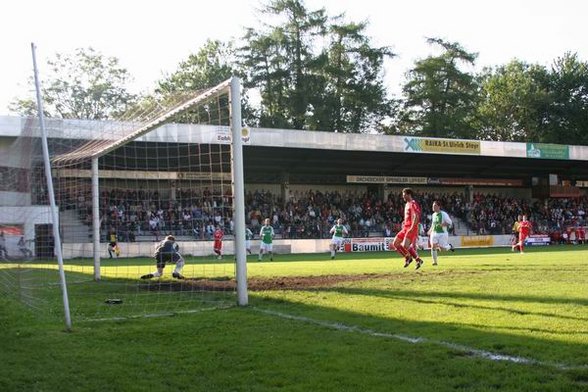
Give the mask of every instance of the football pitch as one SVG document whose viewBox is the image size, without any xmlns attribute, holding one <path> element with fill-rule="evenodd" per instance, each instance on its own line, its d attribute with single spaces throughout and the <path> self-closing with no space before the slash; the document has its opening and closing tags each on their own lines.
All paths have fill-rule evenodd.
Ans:
<svg viewBox="0 0 588 392">
<path fill-rule="evenodd" d="M 63 332 L 63 323 L 36 313 L 7 295 L 0 298 L 0 325 L 4 333 L 0 374 L 0 391 L 146 391 L 456 391 L 588 391 L 588 246 L 530 248 L 523 255 L 503 249 L 460 250 L 440 255 L 438 267 L 432 266 L 429 254 L 422 252 L 426 264 L 417 272 L 412 265 L 405 269 L 399 256 L 388 253 L 340 254 L 332 261 L 328 254 L 296 255 L 276 255 L 273 261 L 258 262 L 253 255 L 248 259 L 249 307 L 232 306 L 190 313 L 178 313 L 170 317 L 147 317 L 119 320 L 74 322 L 73 333 Z M 153 268 L 151 259 L 129 259 L 104 262 L 104 280 L 122 279 L 132 284 L 140 284 L 136 276 Z M 185 276 L 205 270 L 211 279 L 222 279 L 231 267 L 231 261 L 217 262 L 210 258 L 188 258 Z M 69 270 L 68 275 L 86 273 L 85 261 L 78 261 L 80 271 Z M 236 301 L 234 292 L 228 298 Z"/>
</svg>

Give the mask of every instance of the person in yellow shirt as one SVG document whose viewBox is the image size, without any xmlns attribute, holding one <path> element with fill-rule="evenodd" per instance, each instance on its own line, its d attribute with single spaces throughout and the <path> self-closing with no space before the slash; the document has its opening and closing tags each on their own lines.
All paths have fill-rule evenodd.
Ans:
<svg viewBox="0 0 588 392">
<path fill-rule="evenodd" d="M 518 215 L 517 219 L 514 223 L 512 227 L 512 236 L 511 240 L 513 248 L 513 250 L 519 239 L 520 226 L 523 219 L 522 215 Z"/>
<path fill-rule="evenodd" d="M 120 249 L 117 243 L 117 236 L 116 231 L 113 227 L 111 229 L 108 236 L 108 248 L 109 258 L 113 258 L 113 253 L 115 254 L 117 258 L 119 257 L 120 253 Z"/>
</svg>

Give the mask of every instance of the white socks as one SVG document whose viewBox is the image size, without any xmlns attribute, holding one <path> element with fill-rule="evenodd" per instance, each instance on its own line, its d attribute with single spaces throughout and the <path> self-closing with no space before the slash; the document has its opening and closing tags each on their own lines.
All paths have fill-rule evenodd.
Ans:
<svg viewBox="0 0 588 392">
<path fill-rule="evenodd" d="M 183 258 L 180 259 L 180 260 L 176 262 L 176 266 L 174 270 L 174 274 L 175 273 L 181 274 L 182 269 L 185 263 Z"/>
</svg>

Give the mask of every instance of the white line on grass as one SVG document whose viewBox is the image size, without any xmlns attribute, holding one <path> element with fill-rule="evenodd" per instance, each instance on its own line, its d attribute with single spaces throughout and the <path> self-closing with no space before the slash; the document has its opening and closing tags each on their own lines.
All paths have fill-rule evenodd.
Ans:
<svg viewBox="0 0 588 392">
<path fill-rule="evenodd" d="M 341 331 L 354 332 L 376 337 L 380 337 L 388 339 L 393 339 L 413 344 L 426 343 L 437 345 L 465 353 L 471 356 L 486 359 L 493 361 L 502 361 L 520 364 L 535 365 L 545 366 L 562 370 L 575 370 L 588 369 L 588 365 L 569 365 L 565 364 L 539 361 L 535 359 L 501 354 L 469 347 L 464 345 L 448 342 L 434 340 L 422 337 L 413 337 L 405 335 L 379 332 L 369 329 L 356 326 L 343 324 L 338 322 L 332 322 L 278 312 L 276 311 L 251 307 L 253 310 L 270 315 L 303 322 Z"/>
</svg>

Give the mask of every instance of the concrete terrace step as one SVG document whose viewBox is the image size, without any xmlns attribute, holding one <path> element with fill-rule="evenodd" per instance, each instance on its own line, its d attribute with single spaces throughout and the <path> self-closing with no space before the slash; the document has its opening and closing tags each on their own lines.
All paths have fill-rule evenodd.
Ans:
<svg viewBox="0 0 588 392">
<path fill-rule="evenodd" d="M 91 228 L 79 219 L 77 210 L 65 210 L 60 212 L 61 241 L 65 243 L 70 243 L 91 242 Z"/>
</svg>

